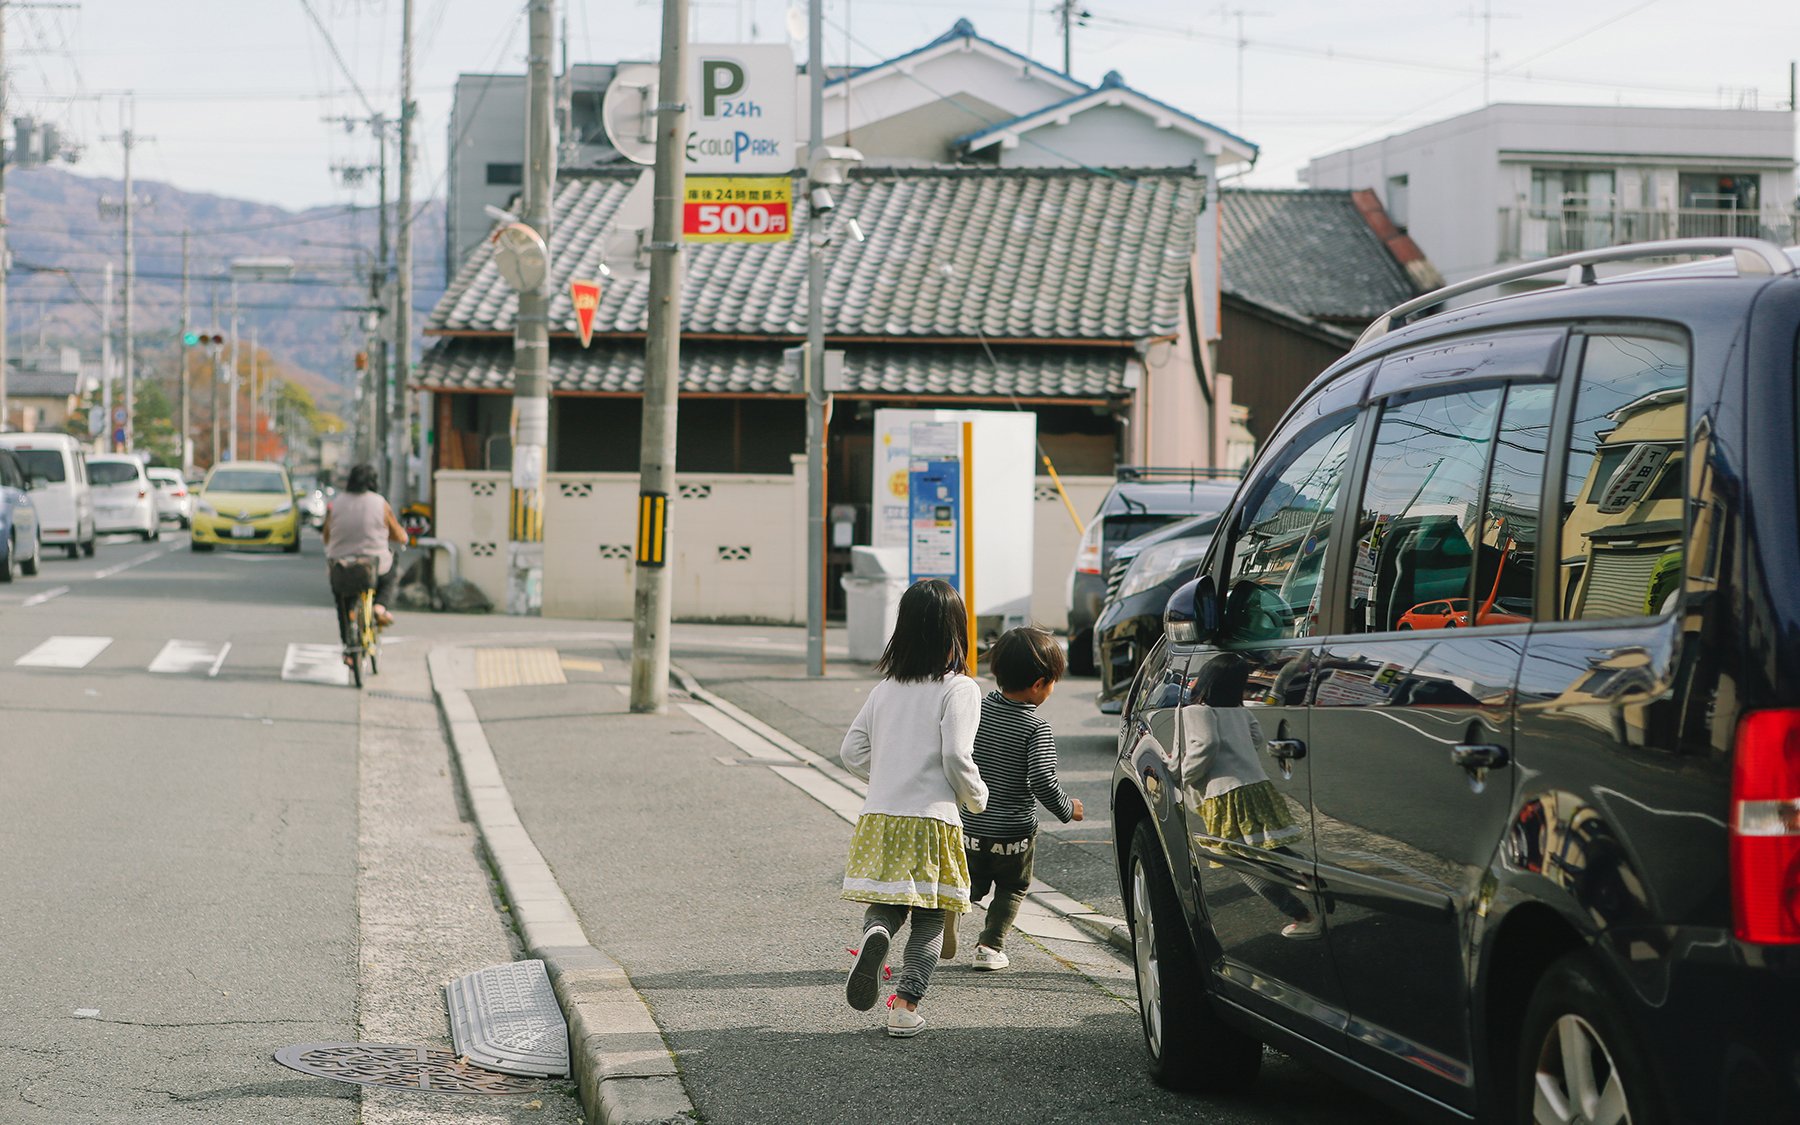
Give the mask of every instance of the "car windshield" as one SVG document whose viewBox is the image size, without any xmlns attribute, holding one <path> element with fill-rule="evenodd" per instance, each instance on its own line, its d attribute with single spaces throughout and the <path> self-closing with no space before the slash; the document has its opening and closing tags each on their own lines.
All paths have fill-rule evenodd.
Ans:
<svg viewBox="0 0 1800 1125">
<path fill-rule="evenodd" d="M 167 490 L 177 488 L 180 484 L 179 478 L 175 478 L 160 476 L 152 476 L 151 479 L 154 485 L 159 489 Z"/>
<path fill-rule="evenodd" d="M 90 483 L 94 485 L 114 485 L 138 481 L 139 470 L 137 466 L 126 462 L 90 460 L 88 464 L 88 474 Z"/>
<path fill-rule="evenodd" d="M 47 480 L 51 482 L 64 482 L 66 478 L 62 453 L 52 450 L 31 450 L 17 449 L 13 451 L 28 478 Z"/>
<path fill-rule="evenodd" d="M 206 487 L 206 492 L 237 493 L 262 493 L 281 494 L 286 492 L 281 474 L 267 471 L 249 470 L 220 470 L 213 475 Z"/>
</svg>

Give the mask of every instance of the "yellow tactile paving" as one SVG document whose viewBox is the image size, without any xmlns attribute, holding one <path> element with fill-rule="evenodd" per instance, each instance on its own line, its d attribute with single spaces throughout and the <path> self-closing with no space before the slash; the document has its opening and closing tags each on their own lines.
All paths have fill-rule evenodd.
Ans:
<svg viewBox="0 0 1800 1125">
<path fill-rule="evenodd" d="M 561 667 L 566 671 L 578 671 L 598 673 L 605 671 L 605 666 L 599 659 L 565 656 L 560 659 Z"/>
<path fill-rule="evenodd" d="M 477 687 L 484 688 L 567 683 L 557 650 L 551 648 L 481 648 L 476 650 Z"/>
</svg>

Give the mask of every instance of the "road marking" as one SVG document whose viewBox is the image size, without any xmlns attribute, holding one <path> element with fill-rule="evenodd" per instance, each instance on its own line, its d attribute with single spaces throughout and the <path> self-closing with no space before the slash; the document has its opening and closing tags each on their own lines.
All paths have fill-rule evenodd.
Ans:
<svg viewBox="0 0 1800 1125">
<path fill-rule="evenodd" d="M 35 594 L 23 600 L 20 604 L 21 608 L 42 604 L 69 591 L 71 587 L 61 586 Z"/>
<path fill-rule="evenodd" d="M 212 665 L 208 673 L 209 678 L 213 678 L 217 676 L 232 646 L 230 642 L 225 642 L 218 654 L 217 658 Z"/>
<path fill-rule="evenodd" d="M 80 669 L 84 667 L 113 642 L 111 637 L 53 636 L 14 662 L 15 666 Z"/>
<path fill-rule="evenodd" d="M 163 556 L 179 548 L 181 544 L 172 544 L 139 557 L 98 571 L 92 576 L 96 579 L 105 579 L 126 570 Z"/>
<path fill-rule="evenodd" d="M 344 686 L 350 684 L 350 669 L 343 661 L 343 649 L 340 645 L 290 643 L 287 649 L 281 675 L 284 681 L 312 682 Z"/>
<path fill-rule="evenodd" d="M 229 645 L 219 646 L 209 642 L 182 640 L 169 640 L 149 666 L 148 671 L 152 673 L 181 674 L 212 668 L 216 675 L 216 669 Z"/>
<path fill-rule="evenodd" d="M 555 648 L 479 648 L 475 650 L 478 688 L 487 688 L 567 683 Z"/>
</svg>

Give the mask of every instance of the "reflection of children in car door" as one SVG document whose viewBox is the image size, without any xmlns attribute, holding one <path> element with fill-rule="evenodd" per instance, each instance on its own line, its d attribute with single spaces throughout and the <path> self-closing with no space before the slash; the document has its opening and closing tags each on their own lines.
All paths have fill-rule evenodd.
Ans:
<svg viewBox="0 0 1800 1125">
<path fill-rule="evenodd" d="M 1198 795 L 1197 811 L 1206 835 L 1214 840 L 1293 855 L 1287 844 L 1302 837 L 1304 830 L 1295 820 L 1280 789 L 1268 777 L 1258 756 L 1265 738 L 1253 710 L 1240 705 L 1217 707 L 1199 703 L 1181 709 L 1183 749 L 1181 776 L 1183 788 Z M 1285 887 L 1239 869 L 1239 879 L 1291 920 L 1280 932 L 1291 939 L 1313 939 L 1321 934 L 1320 920 Z M 1219 699 L 1234 695 L 1241 700 L 1241 693 L 1225 692 Z"/>
</svg>

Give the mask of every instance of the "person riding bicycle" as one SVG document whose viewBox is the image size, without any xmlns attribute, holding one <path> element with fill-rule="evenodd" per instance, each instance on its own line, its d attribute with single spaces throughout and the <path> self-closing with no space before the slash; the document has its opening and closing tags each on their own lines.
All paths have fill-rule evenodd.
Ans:
<svg viewBox="0 0 1800 1125">
<path fill-rule="evenodd" d="M 356 594 L 347 591 L 367 587 L 367 577 L 359 581 L 345 573 L 350 570 L 374 571 L 374 610 L 377 623 L 385 627 L 394 622 L 386 607 L 392 600 L 398 575 L 390 543 L 407 544 L 408 536 L 385 499 L 375 489 L 379 480 L 374 465 L 364 463 L 352 468 L 344 489 L 331 502 L 321 532 L 332 577 L 341 635 L 346 644 L 354 643 L 349 623 Z"/>
</svg>

